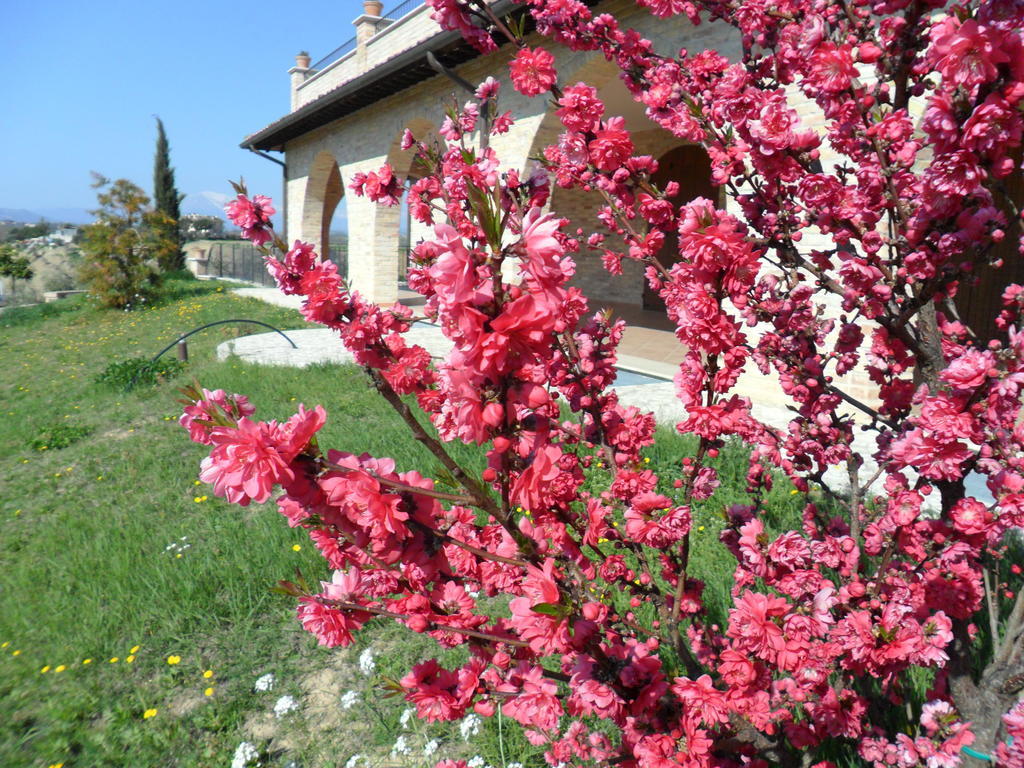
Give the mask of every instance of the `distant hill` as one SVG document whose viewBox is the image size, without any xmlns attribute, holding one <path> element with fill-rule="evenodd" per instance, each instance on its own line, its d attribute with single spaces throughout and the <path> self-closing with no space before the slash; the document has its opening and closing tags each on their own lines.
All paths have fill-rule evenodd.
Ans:
<svg viewBox="0 0 1024 768">
<path fill-rule="evenodd" d="M 14 221 L 20 223 L 35 223 L 43 218 L 40 214 L 24 209 L 0 208 L 0 220 Z"/>
<path fill-rule="evenodd" d="M 35 223 L 44 219 L 56 223 L 88 224 L 95 219 L 86 209 L 76 208 L 41 208 L 33 210 L 10 208 L 0 208 L 0 220 L 8 220 L 20 223 Z"/>
</svg>

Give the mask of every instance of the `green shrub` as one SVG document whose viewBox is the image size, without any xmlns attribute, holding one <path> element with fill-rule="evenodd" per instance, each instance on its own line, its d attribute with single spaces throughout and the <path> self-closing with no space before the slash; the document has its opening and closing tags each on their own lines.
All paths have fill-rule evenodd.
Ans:
<svg viewBox="0 0 1024 768">
<path fill-rule="evenodd" d="M 173 358 L 166 358 L 154 362 L 144 358 L 131 358 L 121 361 L 116 361 L 107 366 L 96 378 L 97 382 L 122 391 L 127 391 L 142 386 L 151 386 L 157 383 L 174 377 L 181 373 L 186 367 L 185 363 Z"/>
<path fill-rule="evenodd" d="M 103 306 L 121 309 L 137 309 L 151 299 L 159 282 L 159 276 L 150 262 L 165 252 L 167 245 L 166 232 L 160 227 L 164 217 L 152 210 L 148 196 L 136 185 L 124 178 L 113 182 L 97 174 L 93 187 L 98 189 L 99 208 L 92 212 L 98 220 L 85 227 L 82 247 L 84 258 L 80 270 L 80 278 L 88 287 L 90 292 Z"/>
<path fill-rule="evenodd" d="M 91 427 L 61 423 L 53 426 L 39 434 L 30 444 L 33 449 L 38 451 L 49 450 L 57 450 L 65 448 L 89 435 L 93 431 Z"/>
</svg>

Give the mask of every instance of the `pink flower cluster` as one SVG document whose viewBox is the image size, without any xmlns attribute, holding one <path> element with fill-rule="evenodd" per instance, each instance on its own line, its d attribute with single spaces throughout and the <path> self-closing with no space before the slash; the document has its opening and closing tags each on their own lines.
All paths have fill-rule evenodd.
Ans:
<svg viewBox="0 0 1024 768">
<path fill-rule="evenodd" d="M 256 422 L 246 398 L 192 389 L 182 422 L 194 440 L 212 446 L 201 476 L 232 502 L 275 500 L 290 525 L 304 527 L 334 573 L 312 594 L 295 587 L 301 623 L 325 645 L 345 645 L 372 616 L 387 617 L 448 647 L 467 646 L 470 660 L 450 670 L 431 659 L 414 667 L 399 685 L 422 719 L 438 721 L 502 712 L 517 721 L 553 766 L 766 768 L 771 765 L 835 766 L 836 755 L 881 766 L 957 766 L 970 748 L 1012 768 L 1024 767 L 1024 714 L 1015 696 L 1024 684 L 1024 585 L 1014 557 L 1024 523 L 1024 287 L 1008 286 L 994 328 L 970 327 L 957 311 L 958 292 L 997 265 L 1020 205 L 1003 181 L 1018 169 L 1024 98 L 1024 5 L 989 1 L 934 15 L 937 3 L 888 2 L 836 4 L 653 0 L 641 4 L 660 18 L 680 13 L 733 26 L 744 54 L 734 62 L 711 50 L 661 55 L 635 31 L 575 0 L 530 0 L 525 6 L 538 31 L 578 51 L 598 51 L 622 71 L 625 84 L 653 122 L 707 152 L 713 179 L 733 200 L 682 199 L 677 181 L 656 185 L 659 164 L 585 83 L 559 88 L 554 55 L 517 38 L 510 80 L 525 95 L 550 94 L 565 131 L 544 151 L 547 175 L 503 170 L 494 151 L 467 143 L 484 115 L 498 133 L 497 82 L 483 83 L 470 103 L 449 113 L 439 147 L 401 139 L 430 172 L 410 186 L 408 208 L 434 234 L 414 247 L 408 281 L 453 347 L 440 363 L 406 338 L 412 313 L 365 302 L 307 243 L 267 258 L 282 291 L 304 297 L 303 316 L 335 330 L 390 404 L 443 467 L 444 485 L 384 458 L 320 449 L 315 439 L 324 411 L 301 411 L 284 424 Z M 573 277 L 579 251 L 590 252 L 616 273 L 626 258 L 639 262 L 685 349 L 674 383 L 695 450 L 669 467 L 643 461 L 656 429 L 652 415 L 622 405 L 612 385 L 623 324 L 589 308 Z M 599 231 L 570 235 L 558 214 L 546 210 L 552 184 L 600 193 Z M 742 374 L 771 376 L 792 411 L 788 425 L 767 424 L 736 388 Z M 491 51 L 485 4 L 432 1 L 437 21 Z M 354 177 L 351 189 L 382 205 L 398 202 L 403 182 L 387 167 Z M 747 447 L 744 498 L 722 494 L 720 454 L 731 440 Z M 233 202 L 256 242 L 269 200 Z M 460 465 L 447 443 L 479 445 L 483 471 Z M 871 398 L 844 388 L 844 376 L 859 370 L 877 389 Z M 714 556 L 695 556 L 709 525 L 719 533 Z M 697 570 L 711 558 L 729 567 L 730 579 Z M 489 611 L 483 598 L 500 596 L 508 610 Z M 919 129 L 910 101 L 928 105 Z M 858 453 L 853 440 L 866 431 L 871 448 Z"/>
<path fill-rule="evenodd" d="M 262 195 L 256 195 L 250 199 L 245 194 L 239 193 L 236 198 L 225 206 L 225 212 L 232 223 L 241 228 L 243 237 L 250 240 L 258 246 L 263 246 L 272 239 L 271 228 L 272 230 L 271 216 L 277 212 L 272 206 L 270 198 Z"/>
</svg>

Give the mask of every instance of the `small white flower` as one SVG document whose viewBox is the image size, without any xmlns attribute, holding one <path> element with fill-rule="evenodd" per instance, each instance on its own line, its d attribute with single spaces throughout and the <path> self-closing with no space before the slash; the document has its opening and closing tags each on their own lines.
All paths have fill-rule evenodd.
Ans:
<svg viewBox="0 0 1024 768">
<path fill-rule="evenodd" d="M 460 724 L 459 728 L 464 741 L 468 741 L 470 737 L 479 734 L 482 721 L 481 716 L 471 713 L 464 717 Z"/>
<path fill-rule="evenodd" d="M 369 676 L 375 671 L 376 665 L 373 652 L 371 647 L 367 647 L 360 655 L 358 661 L 360 671 L 365 675 Z"/>
<path fill-rule="evenodd" d="M 255 746 L 251 743 L 243 741 L 238 746 L 235 751 L 231 764 L 231 768 L 251 768 L 263 765 L 259 759 L 259 752 Z"/>
<path fill-rule="evenodd" d="M 273 674 L 267 673 L 257 679 L 254 686 L 254 690 L 258 692 L 272 691 L 275 683 L 275 678 Z"/>
<path fill-rule="evenodd" d="M 408 724 L 415 712 L 414 708 L 406 708 L 400 717 L 399 723 L 403 728 L 408 727 Z"/>
<path fill-rule="evenodd" d="M 391 751 L 391 756 L 394 757 L 401 755 L 409 755 L 412 751 L 406 741 L 404 734 L 398 737 Z"/>
<path fill-rule="evenodd" d="M 298 710 L 299 706 L 297 701 L 291 696 L 286 695 L 279 698 L 273 708 L 275 715 L 279 718 Z"/>
<path fill-rule="evenodd" d="M 485 761 L 482 756 L 476 755 L 470 759 L 467 763 L 468 768 L 481 768 L 485 765 Z"/>
<path fill-rule="evenodd" d="M 423 754 L 424 758 L 428 758 L 436 752 L 439 746 L 439 741 L 432 739 L 424 745 L 423 750 Z"/>
<path fill-rule="evenodd" d="M 359 692 L 351 690 L 341 696 L 339 704 L 343 710 L 348 710 L 358 702 L 359 698 Z"/>
<path fill-rule="evenodd" d="M 355 768 L 360 760 L 362 760 L 365 762 L 364 756 L 360 754 L 356 754 L 351 756 L 343 768 Z"/>
<path fill-rule="evenodd" d="M 506 768 L 524 768 L 523 764 L 519 762 L 513 762 L 507 764 Z"/>
</svg>

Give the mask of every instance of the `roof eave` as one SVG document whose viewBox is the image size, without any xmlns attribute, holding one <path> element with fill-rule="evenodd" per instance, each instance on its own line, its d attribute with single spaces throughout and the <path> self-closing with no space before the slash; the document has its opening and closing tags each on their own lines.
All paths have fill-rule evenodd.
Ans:
<svg viewBox="0 0 1024 768">
<path fill-rule="evenodd" d="M 239 146 L 245 149 L 283 152 L 288 142 L 359 109 L 365 104 L 346 109 L 343 103 L 376 85 L 381 94 L 372 100 L 377 101 L 436 74 L 435 72 L 405 84 L 392 82 L 393 88 L 380 85 L 418 63 L 425 63 L 427 52 L 433 53 L 447 66 L 455 66 L 482 55 L 466 44 L 459 31 L 442 31 L 437 34 L 306 104 L 259 131 L 246 137 Z M 498 16 L 515 5 L 511 0 L 500 0 L 492 6 Z M 463 52 L 445 56 L 446 51 L 462 49 Z"/>
</svg>

